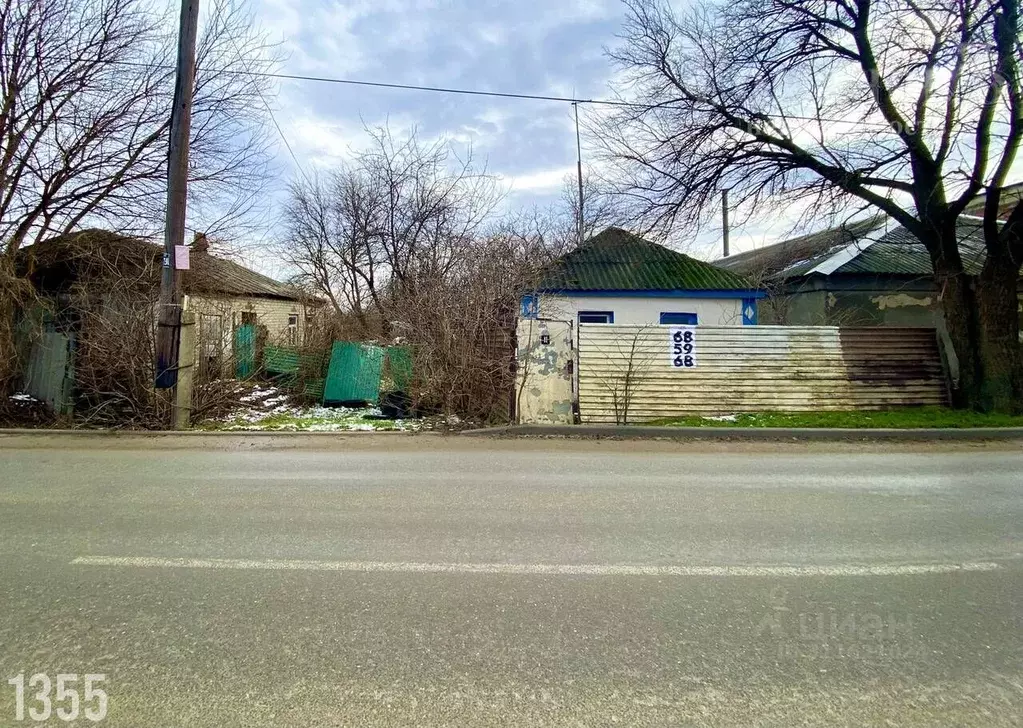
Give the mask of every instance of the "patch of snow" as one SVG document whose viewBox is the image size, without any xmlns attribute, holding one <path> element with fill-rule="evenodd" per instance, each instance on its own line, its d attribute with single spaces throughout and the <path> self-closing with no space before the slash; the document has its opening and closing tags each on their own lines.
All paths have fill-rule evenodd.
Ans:
<svg viewBox="0 0 1023 728">
<path fill-rule="evenodd" d="M 738 415 L 732 414 L 727 415 L 713 416 L 705 416 L 700 419 L 714 421 L 721 421 L 734 422 L 738 420 Z"/>
</svg>

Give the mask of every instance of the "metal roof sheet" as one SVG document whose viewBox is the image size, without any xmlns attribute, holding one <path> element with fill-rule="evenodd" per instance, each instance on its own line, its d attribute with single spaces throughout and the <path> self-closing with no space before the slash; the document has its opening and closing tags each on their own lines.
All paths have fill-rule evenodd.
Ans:
<svg viewBox="0 0 1023 728">
<path fill-rule="evenodd" d="M 848 274 L 932 276 L 932 267 L 929 254 L 919 239 L 903 226 L 894 224 L 890 219 L 880 216 L 784 242 L 746 253 L 717 263 L 732 270 L 754 273 L 759 270 L 774 280 L 787 280 L 817 274 L 826 276 Z M 978 275 L 985 259 L 982 219 L 963 215 L 957 222 L 958 241 L 966 272 L 971 275 Z"/>
<path fill-rule="evenodd" d="M 609 228 L 553 263 L 547 271 L 540 285 L 540 290 L 575 291 L 620 290 L 625 291 L 656 290 L 749 290 L 753 286 L 739 275 L 651 242 L 619 228 Z"/>
</svg>

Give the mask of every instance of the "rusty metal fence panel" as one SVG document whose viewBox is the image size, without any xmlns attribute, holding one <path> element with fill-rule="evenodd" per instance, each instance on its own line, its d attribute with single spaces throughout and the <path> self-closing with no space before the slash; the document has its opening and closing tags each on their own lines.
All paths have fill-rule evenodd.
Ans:
<svg viewBox="0 0 1023 728">
<path fill-rule="evenodd" d="M 934 329 L 749 326 L 735 327 L 719 326 L 680 327 L 584 324 L 580 328 L 578 353 L 580 418 L 583 423 L 639 422 L 686 415 L 723 415 L 746 412 L 883 409 L 900 406 L 947 405 L 948 389 Z M 690 329 L 691 349 L 674 348 L 673 333 Z"/>
</svg>

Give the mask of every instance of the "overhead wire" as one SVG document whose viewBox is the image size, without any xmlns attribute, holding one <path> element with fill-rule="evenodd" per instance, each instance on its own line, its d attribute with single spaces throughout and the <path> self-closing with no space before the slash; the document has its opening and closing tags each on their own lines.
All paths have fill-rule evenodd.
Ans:
<svg viewBox="0 0 1023 728">
<path fill-rule="evenodd" d="M 616 99 L 594 98 L 496 91 L 378 81 L 256 70 L 218 69 L 217 73 L 246 75 L 272 79 L 330 84 L 372 88 L 483 97 L 554 102 L 652 110 L 662 108 L 671 108 L 674 104 L 670 101 L 653 104 Z M 881 127 L 889 127 L 888 123 L 880 121 L 855 120 L 785 114 L 778 114 L 779 121 L 790 120 L 848 124 Z M 99 61 L 114 65 L 164 70 L 173 70 L 172 66 L 165 64 L 150 64 L 131 61 L 108 60 Z M 761 114 L 770 118 L 769 114 Z"/>
</svg>

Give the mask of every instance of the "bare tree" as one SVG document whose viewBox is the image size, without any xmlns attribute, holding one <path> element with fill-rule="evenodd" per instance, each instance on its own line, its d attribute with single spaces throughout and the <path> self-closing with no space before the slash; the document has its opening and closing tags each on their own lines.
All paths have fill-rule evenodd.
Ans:
<svg viewBox="0 0 1023 728">
<path fill-rule="evenodd" d="M 11 259 L 24 244 L 74 229 L 84 221 L 109 223 L 124 231 L 154 230 L 163 210 L 167 140 L 173 95 L 174 24 L 170 16 L 155 14 L 145 0 L 0 0 L 0 140 L 0 237 L 5 255 Z M 244 216 L 267 175 L 268 139 L 264 121 L 267 78 L 254 72 L 267 71 L 272 63 L 266 43 L 250 30 L 248 18 L 232 0 L 215 0 L 198 45 L 190 178 L 193 224 L 203 230 L 221 227 Z"/>
<path fill-rule="evenodd" d="M 601 232 L 608 227 L 623 225 L 626 221 L 626 212 L 609 184 L 587 169 L 582 177 L 583 241 Z M 559 229 L 559 234 L 578 240 L 579 200 L 579 181 L 575 174 L 566 176 L 562 187 L 560 203 L 552 212 L 551 219 L 552 225 Z M 571 231 L 566 229 L 571 224 Z"/>
<path fill-rule="evenodd" d="M 326 175 L 292 182 L 284 212 L 284 231 L 283 256 L 299 270 L 296 282 L 308 286 L 327 299 L 336 314 L 351 312 L 365 331 L 369 329 L 365 311 L 369 305 L 379 305 L 380 287 L 383 282 L 383 259 L 378 247 L 377 220 L 383 203 L 379 193 L 371 188 L 356 169 L 344 167 Z"/>
<path fill-rule="evenodd" d="M 293 182 L 285 209 L 283 255 L 302 272 L 302 278 L 330 301 L 337 312 L 350 311 L 363 318 L 366 307 L 384 308 L 383 298 L 414 289 L 419 281 L 444 278 L 463 257 L 465 251 L 481 233 L 500 199 L 495 180 L 476 164 L 470 152 L 460 159 L 443 140 L 424 145 L 414 131 L 400 141 L 387 128 L 367 130 L 372 140 L 368 148 L 357 152 L 353 161 L 319 177 Z"/>
<path fill-rule="evenodd" d="M 643 375 L 649 372 L 654 356 L 646 345 L 646 339 L 650 333 L 649 327 L 639 327 L 635 331 L 612 336 L 607 346 L 598 348 L 599 353 L 605 357 L 607 371 L 596 375 L 596 381 L 610 399 L 611 408 L 615 419 L 615 424 L 624 425 L 629 423 L 630 411 Z"/>
<path fill-rule="evenodd" d="M 16 308 L 31 300 L 31 292 L 15 274 L 17 253 L 27 244 L 89 224 L 144 234 L 159 229 L 165 202 L 167 142 L 173 96 L 173 54 L 176 26 L 172 16 L 156 14 L 146 0 L 0 0 L 0 294 L 0 393 L 12 385 L 16 364 L 9 355 Z M 250 28 L 249 19 L 233 0 L 214 0 L 198 44 L 189 192 L 191 224 L 201 229 L 227 231 L 248 219 L 267 174 L 268 138 L 265 125 L 267 78 L 259 73 L 272 68 L 272 49 Z"/>
<path fill-rule="evenodd" d="M 730 4 L 700 4 L 678 13 L 665 0 L 626 0 L 629 12 L 622 46 L 610 53 L 626 74 L 622 95 L 637 103 L 601 122 L 601 136 L 634 209 L 656 227 L 689 226 L 714 211 L 720 189 L 729 188 L 737 204 L 761 210 L 802 200 L 820 216 L 853 205 L 882 211 L 915 235 L 928 248 L 960 372 L 959 403 L 985 409 L 1013 410 L 1023 407 L 1023 356 L 1019 344 L 1016 287 L 1023 255 L 1023 204 L 1017 205 L 1005 225 L 997 223 L 997 213 L 1023 134 L 1019 0 L 963 0 L 922 5 L 911 0 L 743 0 Z M 988 196 L 984 214 L 986 262 L 975 282 L 966 276 L 956 234 L 956 221 L 981 191 Z"/>
<path fill-rule="evenodd" d="M 495 180 L 475 165 L 471 156 L 457 157 L 443 141 L 425 145 L 413 134 L 398 141 L 385 129 L 372 131 L 370 149 L 357 152 L 350 163 L 320 177 L 293 183 L 285 212 L 283 255 L 301 271 L 301 279 L 331 302 L 336 319 L 357 319 L 361 338 L 400 339 L 412 347 L 415 375 L 413 398 L 417 404 L 476 419 L 486 419 L 508 413 L 513 379 L 514 333 L 520 295 L 535 286 L 540 269 L 571 242 L 562 238 L 546 212 L 535 210 L 500 219 L 494 212 L 500 197 Z"/>
</svg>

